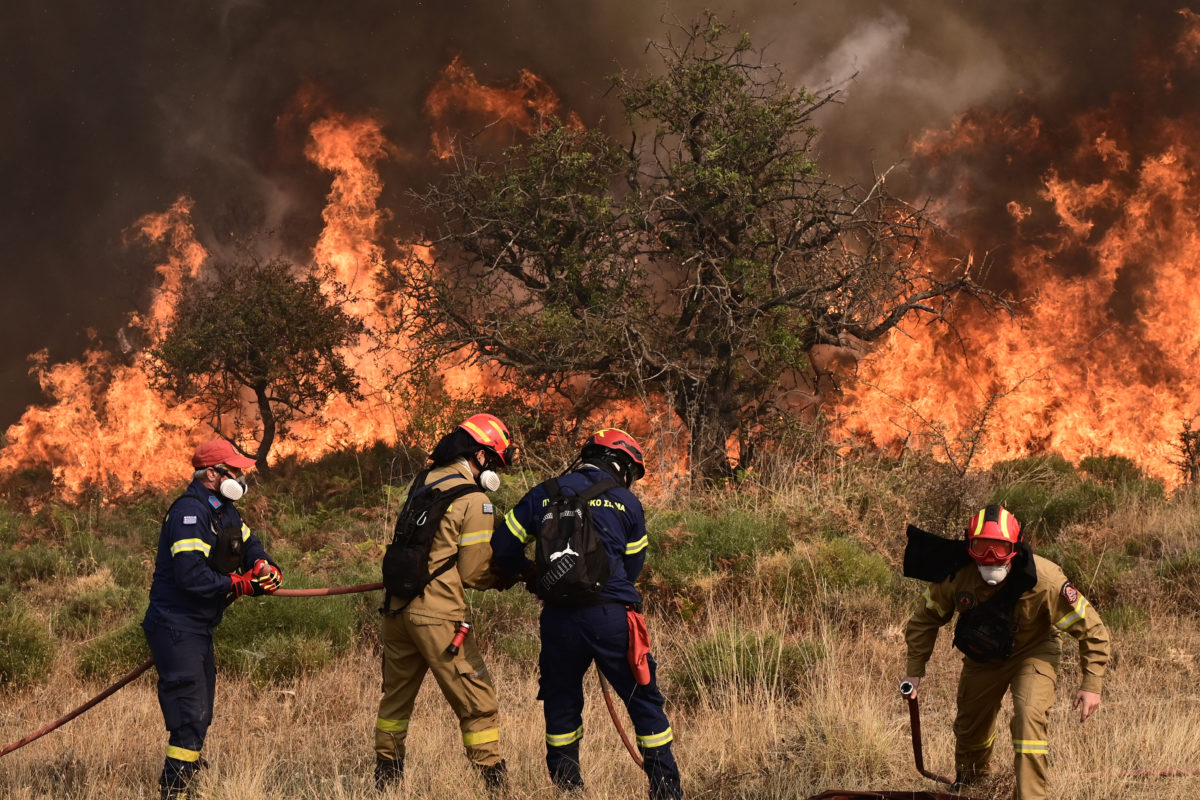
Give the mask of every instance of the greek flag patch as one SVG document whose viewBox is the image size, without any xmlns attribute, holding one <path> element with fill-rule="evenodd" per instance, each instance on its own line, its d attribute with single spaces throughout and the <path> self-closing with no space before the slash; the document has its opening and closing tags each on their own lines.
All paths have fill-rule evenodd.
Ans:
<svg viewBox="0 0 1200 800">
<path fill-rule="evenodd" d="M 182 524 L 187 525 L 193 525 L 197 524 L 198 520 L 197 516 L 193 515 L 185 515 L 182 519 Z"/>
<path fill-rule="evenodd" d="M 494 508 L 492 504 L 488 503 L 484 503 L 482 507 L 483 513 L 488 514 L 494 514 Z"/>
</svg>

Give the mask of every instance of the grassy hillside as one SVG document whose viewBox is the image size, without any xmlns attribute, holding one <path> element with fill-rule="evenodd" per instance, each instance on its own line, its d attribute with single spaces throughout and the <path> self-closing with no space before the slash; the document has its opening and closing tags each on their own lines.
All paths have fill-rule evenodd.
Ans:
<svg viewBox="0 0 1200 800">
<path fill-rule="evenodd" d="M 1099 714 L 1082 727 L 1068 709 L 1077 681 L 1074 647 L 1069 643 L 1051 730 L 1053 798 L 1188 797 L 1200 792 L 1200 777 L 1119 776 L 1129 770 L 1200 769 L 1200 716 L 1195 689 L 1200 638 L 1195 621 L 1200 607 L 1200 494 L 1189 488 L 1168 493 L 1122 458 L 1093 458 L 1074 465 L 1052 456 L 1009 462 L 964 478 L 935 463 L 810 455 L 758 473 L 740 489 L 684 494 L 653 486 L 645 490 L 651 545 L 642 589 L 689 797 L 804 798 L 827 789 L 934 789 L 914 771 L 906 705 L 895 690 L 903 670 L 903 624 L 922 587 L 898 574 L 907 523 L 950 535 L 984 502 L 1002 502 L 1021 519 L 1038 552 L 1060 563 L 1111 625 L 1117 653 Z M 218 630 L 219 689 L 203 784 L 211 800 L 259 797 L 371 798 L 372 732 L 379 689 L 376 595 L 322 598 L 254 598 L 237 601 Z M 15 741 L 90 698 L 148 655 L 140 630 L 161 516 L 172 495 L 148 495 L 121 505 L 34 503 L 14 492 L 0 512 L 0 746 Z M 378 448 L 307 465 L 281 464 L 246 497 L 244 516 L 284 568 L 289 589 L 378 581 L 378 563 L 408 476 L 408 461 Z M 165 743 L 151 673 L 54 733 L 0 759 L 0 783 L 7 799 L 152 797 Z M 471 594 L 474 622 L 501 696 L 502 749 L 513 773 L 513 797 L 554 797 L 545 773 L 541 708 L 537 701 L 537 601 L 520 589 Z M 451 713 L 430 680 L 421 692 L 411 729 L 407 797 L 485 796 L 465 760 Z M 589 798 L 645 796 L 644 778 L 625 754 L 590 676 L 583 751 Z M 921 692 L 927 768 L 952 772 L 951 720 L 959 659 L 943 633 Z M 495 499 L 503 511 L 538 478 L 530 473 L 507 475 Z M 1005 777 L 1011 756 L 1005 710 L 997 740 L 996 763 Z M 1002 798 L 1010 788 L 1003 779 L 975 795 Z"/>
</svg>

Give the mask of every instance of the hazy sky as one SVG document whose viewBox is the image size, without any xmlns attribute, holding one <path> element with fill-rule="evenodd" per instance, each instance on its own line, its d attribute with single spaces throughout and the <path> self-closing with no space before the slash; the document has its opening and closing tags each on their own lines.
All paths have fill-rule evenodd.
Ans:
<svg viewBox="0 0 1200 800">
<path fill-rule="evenodd" d="M 12 423 L 39 392 L 27 373 L 29 353 L 48 347 L 52 362 L 77 358 L 92 328 L 108 343 L 129 312 L 144 308 L 152 281 L 153 254 L 124 243 L 123 231 L 142 215 L 163 210 L 181 194 L 192 196 L 199 237 L 210 248 L 268 226 L 293 243 L 316 235 L 328 179 L 279 139 L 275 122 L 299 87 L 309 81 L 323 88 L 343 112 L 382 116 L 392 141 L 417 154 L 428 146 L 420 103 L 439 70 L 458 52 L 485 83 L 509 83 L 523 67 L 540 74 L 589 125 L 619 113 L 604 93 L 606 76 L 620 69 L 649 69 L 646 42 L 667 32 L 662 18 L 690 19 L 703 6 L 745 31 L 798 83 L 814 88 L 859 74 L 823 118 L 822 156 L 828 170 L 848 175 L 903 159 L 910 139 L 973 106 L 1003 105 L 1022 95 L 1068 114 L 1115 92 L 1132 91 L 1131 53 L 1167 40 L 1183 2 L 1034 0 L 999 2 L 824 0 L 670 3 L 623 0 L 484 2 L 397 0 L 390 2 L 287 0 L 163 3 L 8 0 L 0 11 L 0 59 L 6 122 L 0 135 L 4 162 L 0 247 L 5 286 L 0 307 L 0 427 Z"/>
</svg>

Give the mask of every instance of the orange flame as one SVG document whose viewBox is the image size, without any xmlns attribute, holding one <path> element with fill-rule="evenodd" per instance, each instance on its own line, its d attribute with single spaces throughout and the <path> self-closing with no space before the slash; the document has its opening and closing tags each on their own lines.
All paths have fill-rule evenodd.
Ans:
<svg viewBox="0 0 1200 800">
<path fill-rule="evenodd" d="M 530 134 L 541 125 L 543 120 L 559 113 L 559 99 L 549 85 L 541 78 L 527 70 L 522 70 L 518 81 L 510 87 L 482 86 L 473 72 L 457 55 L 443 71 L 426 98 L 425 111 L 431 125 L 433 151 L 439 159 L 452 157 L 454 133 L 462 130 L 475 137 L 486 133 L 500 142 L 514 130 Z M 578 117 L 572 113 L 567 124 L 583 127 Z"/>
<path fill-rule="evenodd" d="M 0 475 L 26 468 L 50 467 L 57 492 L 70 499 L 91 487 L 112 498 L 144 486 L 164 488 L 178 484 L 186 475 L 189 450 L 214 434 L 196 408 L 156 394 L 128 336 L 152 339 L 169 326 L 184 277 L 198 277 L 208 254 L 194 236 L 191 199 L 182 196 L 165 212 L 147 215 L 131 228 L 129 238 L 166 246 L 169 258 L 155 269 L 160 283 L 145 314 L 133 313 L 119 336 L 126 364 L 96 342 L 80 361 L 50 366 L 45 351 L 32 356 L 32 370 L 50 401 L 30 408 L 6 432 L 6 445 L 0 451 Z M 330 276 L 326 288 L 376 336 L 385 336 L 390 326 L 386 306 L 373 280 L 385 257 L 381 240 L 390 216 L 379 204 L 383 184 L 377 165 L 398 154 L 377 119 L 335 113 L 327 96 L 311 83 L 302 86 L 277 123 L 281 151 L 294 126 L 307 123 L 309 136 L 304 157 L 333 176 L 323 215 L 324 227 L 313 250 L 313 263 Z M 312 418 L 290 426 L 290 438 L 278 440 L 271 453 L 272 461 L 292 454 L 310 460 L 330 451 L 382 442 L 392 445 L 408 420 L 390 392 L 397 374 L 407 366 L 398 347 L 375 352 L 366 336 L 345 355 L 361 381 L 365 401 L 353 402 L 345 396 L 331 396 Z M 533 130 L 541 116 L 556 112 L 559 100 L 543 79 L 524 71 L 514 87 L 481 86 L 470 69 L 457 57 L 432 90 L 426 108 L 431 120 L 436 151 L 449 146 L 455 120 L 495 129 Z M 482 385 L 496 388 L 496 379 L 483 368 L 458 366 L 446 369 L 445 384 L 451 394 L 472 392 Z M 433 257 L 427 244 L 408 245 L 417 259 L 429 263 Z"/>
<path fill-rule="evenodd" d="M 960 305 L 953 319 L 966 347 L 942 327 L 911 324 L 859 364 L 859 381 L 838 404 L 844 434 L 885 447 L 932 447 L 964 466 L 974 442 L 973 465 L 1053 451 L 1073 461 L 1091 455 L 1124 455 L 1170 485 L 1178 481 L 1176 443 L 1184 425 L 1200 414 L 1200 376 L 1195 367 L 1200 349 L 1200 180 L 1200 154 L 1194 115 L 1154 120 L 1152 131 L 1132 115 L 1148 113 L 1144 105 L 1132 110 L 1116 98 L 1109 106 L 1086 113 L 1066 125 L 1051 125 L 1040 119 L 969 113 L 944 134 L 932 134 L 917 146 L 918 157 L 946 173 L 945 184 L 955 188 L 937 199 L 949 227 L 987 214 L 990 207 L 1007 209 L 1007 222 L 997 213 L 976 237 L 1008 270 L 1009 287 L 1018 303 L 1014 320 Z M 1007 180 L 1007 197 L 989 207 L 985 182 Z M 1200 34 L 1194 14 L 1179 51 L 1194 54 Z M 1035 166 L 1035 191 L 1012 178 Z M 978 181 L 966 167 L 980 162 L 994 167 Z"/>
</svg>

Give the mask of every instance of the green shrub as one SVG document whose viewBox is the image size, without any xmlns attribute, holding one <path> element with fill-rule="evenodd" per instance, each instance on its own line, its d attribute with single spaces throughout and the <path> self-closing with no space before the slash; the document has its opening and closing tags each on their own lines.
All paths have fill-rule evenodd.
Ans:
<svg viewBox="0 0 1200 800">
<path fill-rule="evenodd" d="M 61 552 L 55 548 L 42 543 L 34 543 L 22 549 L 0 551 L 0 575 L 4 575 L 7 582 L 19 586 L 31 580 L 42 580 L 67 572 Z"/>
<path fill-rule="evenodd" d="M 90 678 L 106 681 L 120 676 L 151 656 L 141 625 L 142 614 L 133 615 L 120 627 L 81 645 L 76 653 L 75 672 L 82 678 Z"/>
<path fill-rule="evenodd" d="M 763 587 L 773 597 L 782 597 L 788 594 L 809 597 L 816 595 L 819 590 L 863 590 L 882 595 L 894 593 L 899 589 L 899 572 L 879 554 L 869 551 L 861 543 L 850 539 L 842 538 L 812 543 L 799 547 L 785 556 L 763 561 L 760 565 Z"/>
<path fill-rule="evenodd" d="M 55 619 L 54 624 L 56 634 L 73 636 L 93 634 L 115 620 L 126 616 L 137 607 L 145 591 L 111 585 L 107 585 L 85 591 L 77 595 L 67 598 Z"/>
<path fill-rule="evenodd" d="M 1079 462 L 1079 469 L 1094 480 L 1114 486 L 1122 495 L 1161 499 L 1166 497 L 1162 481 L 1150 478 L 1137 464 L 1127 457 L 1115 455 L 1086 457 Z"/>
<path fill-rule="evenodd" d="M 1035 543 L 1054 541 L 1065 527 L 1071 524 L 1084 524 L 1101 518 L 1116 508 L 1117 494 L 1112 487 L 1087 481 L 1076 481 L 1045 484 L 1026 482 L 1013 483 L 995 492 L 989 502 L 1003 504 L 1022 524 L 1022 537 Z"/>
<path fill-rule="evenodd" d="M 0 609 L 0 685 L 8 687 L 22 687 L 46 681 L 55 654 L 55 644 L 45 624 L 33 613 L 25 602 L 17 598 Z"/>
<path fill-rule="evenodd" d="M 683 589 L 697 579 L 718 572 L 738 576 L 751 571 L 758 556 L 785 549 L 790 542 L 786 522 L 782 514 L 756 513 L 734 509 L 710 515 L 697 512 L 671 512 L 652 514 L 648 521 L 650 554 L 646 573 L 673 590 Z"/>
<path fill-rule="evenodd" d="M 308 669 L 324 666 L 333 655 L 346 649 L 361 628 L 354 595 L 302 598 L 264 596 L 239 599 L 227 611 L 215 635 L 218 662 L 222 667 L 262 681 L 295 676 Z M 304 655 L 305 647 L 314 647 L 312 655 Z M 289 581 L 286 588 L 298 588 L 295 581 Z"/>
<path fill-rule="evenodd" d="M 1096 551 L 1081 542 L 1072 541 L 1066 542 L 1060 541 L 1038 548 L 1037 553 L 1058 564 L 1076 587 L 1094 603 L 1099 602 L 1106 604 L 1116 601 L 1120 594 L 1122 579 L 1136 566 L 1136 560 L 1125 549 Z"/>
<path fill-rule="evenodd" d="M 541 646 L 539 634 L 523 631 L 510 633 L 500 634 L 494 639 L 494 646 L 502 653 L 519 664 L 526 666 L 537 666 Z"/>
<path fill-rule="evenodd" d="M 1005 481 L 1020 482 L 1036 481 L 1041 482 L 1064 476 L 1075 477 L 1075 469 L 1071 463 L 1058 454 L 1046 454 L 996 462 L 991 471 Z"/>
<path fill-rule="evenodd" d="M 291 633 L 274 633 L 234 645 L 227 641 L 221 643 L 218 653 L 218 661 L 221 667 L 243 675 L 259 686 L 275 682 L 293 679 L 302 675 L 319 671 L 330 663 L 335 653 L 335 645 L 327 639 L 314 635 Z"/>
<path fill-rule="evenodd" d="M 792 641 L 775 632 L 756 632 L 734 628 L 719 631 L 710 636 L 689 640 L 681 644 L 680 665 L 668 671 L 673 688 L 672 698 L 687 703 L 693 703 L 719 692 L 742 692 L 757 689 L 784 694 L 792 693 L 802 684 L 805 674 L 812 669 L 823 655 L 824 649 L 820 642 L 808 639 Z"/>
</svg>

